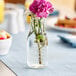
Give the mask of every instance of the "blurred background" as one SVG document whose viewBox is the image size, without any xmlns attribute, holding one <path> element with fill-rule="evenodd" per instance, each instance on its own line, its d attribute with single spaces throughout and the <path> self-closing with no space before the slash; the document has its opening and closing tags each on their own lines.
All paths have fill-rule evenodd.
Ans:
<svg viewBox="0 0 76 76">
<path fill-rule="evenodd" d="M 56 9 L 65 11 L 70 12 L 75 12 L 76 10 L 76 0 L 49 0 L 51 3 L 52 1 L 52 3 Z M 26 1 L 27 3 L 28 1 L 28 4 L 32 2 L 34 0 L 5 0 L 5 2 L 10 3 L 20 3 L 24 5 Z"/>
<path fill-rule="evenodd" d="M 58 10 L 61 16 L 62 14 L 63 16 L 66 15 L 71 16 L 72 18 L 72 16 L 75 17 L 76 17 L 76 13 L 75 15 L 76 9 L 76 0 L 49 0 L 54 6 L 55 10 Z M 30 4 L 31 4 L 33 0 L 5 0 L 6 3 L 12 3 L 17 4 L 21 4 L 25 5 L 26 8 L 28 8 Z"/>
<path fill-rule="evenodd" d="M 55 18 L 56 17 L 57 18 L 58 17 L 58 18 L 63 18 L 64 17 L 65 18 L 65 16 L 69 17 L 69 18 L 76 18 L 76 0 L 47 0 L 50 1 L 53 4 L 54 10 L 53 14 L 51 14 L 47 17 L 50 18 L 48 19 L 49 22 L 46 22 L 49 23 L 48 25 L 50 25 L 51 24 L 51 21 L 52 21 L 52 22 L 56 20 L 53 20 L 53 21 L 51 20 L 51 18 Z M 12 8 L 13 7 L 15 13 L 15 11 L 18 11 L 19 12 L 18 10 L 20 10 L 21 11 L 20 9 L 17 10 L 16 8 L 17 8 L 21 6 L 23 8 L 24 7 L 24 10 L 27 11 L 28 8 L 29 8 L 29 5 L 32 3 L 33 0 L 0 0 L 0 12 L 1 14 L 0 14 L 0 22 L 3 22 L 4 21 L 4 13 L 7 13 L 5 11 L 7 11 L 7 9 L 6 10 L 4 10 L 6 8 L 6 4 L 11 4 L 8 6 L 8 8 Z M 10 10 L 12 15 L 12 11 Z M 21 22 L 21 20 L 19 22 Z M 19 13 L 20 14 L 21 12 Z M 17 7 L 17 6 L 19 6 Z M 12 6 L 11 6 L 12 5 Z M 10 6 L 11 6 L 11 7 Z M 22 6 L 23 6 L 23 7 Z M 23 12 L 23 11 L 22 11 Z M 17 12 L 16 12 L 17 13 Z M 9 14 L 9 13 L 8 13 Z M 18 15 L 18 14 L 17 14 Z M 14 16 L 15 16 L 15 15 Z M 19 15 L 20 16 L 20 15 Z M 18 18 L 17 18 L 18 19 Z M 21 19 L 21 18 L 20 18 Z M 13 20 L 14 20 L 14 19 Z M 50 20 L 49 19 L 50 19 Z M 76 21 L 75 21 L 76 22 Z M 54 23 L 55 23 L 55 22 Z M 76 29 L 75 30 L 76 30 Z"/>
<path fill-rule="evenodd" d="M 25 2 L 25 0 L 5 0 L 6 3 L 16 3 L 14 4 L 19 3 L 24 4 Z"/>
<path fill-rule="evenodd" d="M 60 15 L 68 15 L 71 16 L 69 15 L 76 16 L 75 14 L 76 12 L 76 0 L 50 0 L 53 4 L 55 8 L 55 9 L 60 10 L 58 11 L 62 14 Z"/>
</svg>

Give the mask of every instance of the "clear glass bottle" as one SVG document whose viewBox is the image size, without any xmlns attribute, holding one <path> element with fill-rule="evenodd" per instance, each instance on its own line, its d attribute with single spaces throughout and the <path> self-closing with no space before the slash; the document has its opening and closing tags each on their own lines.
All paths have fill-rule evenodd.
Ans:
<svg viewBox="0 0 76 76">
<path fill-rule="evenodd" d="M 44 19 L 40 20 L 39 18 L 32 18 L 32 20 L 31 20 L 31 27 L 32 27 L 31 30 L 32 31 L 32 28 L 33 28 L 33 31 L 35 31 L 35 32 L 33 32 L 33 33 L 31 32 L 30 34 L 32 34 L 28 37 L 28 40 L 27 40 L 27 64 L 30 68 L 43 68 L 46 67 L 47 64 L 47 42 L 48 42 L 47 39 L 45 32 L 44 32 L 44 25 L 45 25 L 45 22 Z M 37 35 L 39 35 L 37 36 Z M 35 22 L 34 22 L 35 21 Z M 41 24 L 41 25 L 40 24 Z M 40 25 L 40 26 L 39 26 Z M 43 38 L 44 37 L 44 38 Z M 38 38 L 39 38 L 39 39 Z"/>
<path fill-rule="evenodd" d="M 47 46 L 44 46 L 40 51 L 38 48 L 37 42 L 36 44 L 34 40 L 35 40 L 35 39 L 34 35 L 30 35 L 32 36 L 28 39 L 27 46 L 27 63 L 30 68 L 42 68 L 46 67 L 47 63 Z"/>
</svg>

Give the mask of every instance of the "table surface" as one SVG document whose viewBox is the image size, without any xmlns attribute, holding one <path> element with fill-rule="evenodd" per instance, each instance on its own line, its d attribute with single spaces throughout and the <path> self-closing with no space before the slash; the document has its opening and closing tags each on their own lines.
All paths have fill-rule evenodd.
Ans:
<svg viewBox="0 0 76 76">
<path fill-rule="evenodd" d="M 31 76 L 29 75 L 34 76 L 76 76 L 76 48 L 73 48 L 68 45 L 65 44 L 61 42 L 57 36 L 59 34 L 67 34 L 63 32 L 55 31 L 51 30 L 47 31 L 48 41 L 49 42 L 48 49 L 48 57 L 47 62 L 48 60 L 48 66 L 46 68 L 42 69 L 30 69 L 27 67 L 26 60 L 26 54 L 27 56 L 26 51 L 26 41 L 27 33 L 27 29 L 26 27 L 26 32 L 17 34 L 15 35 L 11 35 L 13 36 L 13 40 L 12 45 L 10 49 L 9 54 L 5 56 L 0 56 L 0 59 L 10 68 L 18 75 L 16 76 Z"/>
</svg>

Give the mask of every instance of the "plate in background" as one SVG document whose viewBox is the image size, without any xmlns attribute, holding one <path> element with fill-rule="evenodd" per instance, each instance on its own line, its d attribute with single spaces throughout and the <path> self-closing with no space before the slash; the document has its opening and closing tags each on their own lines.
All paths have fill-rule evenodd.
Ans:
<svg viewBox="0 0 76 76">
<path fill-rule="evenodd" d="M 67 28 L 55 26 L 56 21 L 57 23 L 58 17 L 50 18 L 50 16 L 47 20 L 47 26 L 49 26 L 45 28 L 49 29 L 52 28 L 52 29 L 61 31 L 70 32 L 76 32 L 76 29 L 71 28 Z"/>
</svg>

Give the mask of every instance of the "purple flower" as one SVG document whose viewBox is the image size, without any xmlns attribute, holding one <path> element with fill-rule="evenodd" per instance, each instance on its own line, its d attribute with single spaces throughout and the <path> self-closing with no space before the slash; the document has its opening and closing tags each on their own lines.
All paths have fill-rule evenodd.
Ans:
<svg viewBox="0 0 76 76">
<path fill-rule="evenodd" d="M 51 3 L 46 1 L 47 0 L 34 0 L 32 4 L 31 4 L 29 8 L 31 12 L 34 12 L 32 13 L 36 14 L 36 16 L 41 18 L 45 17 L 45 19 L 48 15 L 48 14 L 53 12 L 53 8 Z"/>
</svg>

